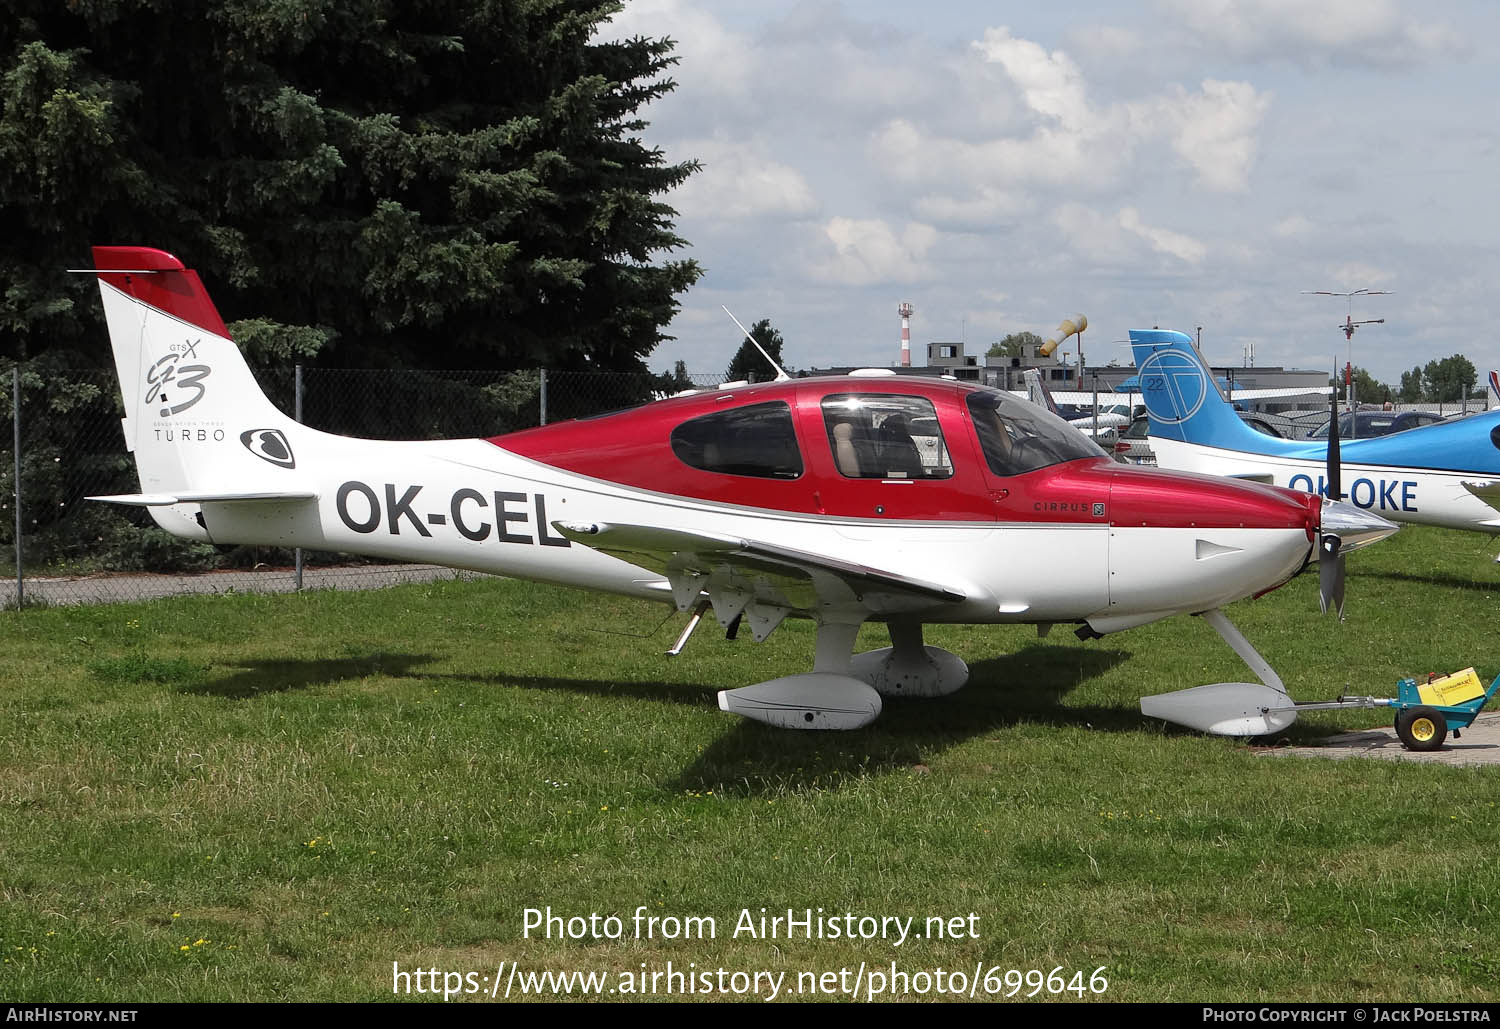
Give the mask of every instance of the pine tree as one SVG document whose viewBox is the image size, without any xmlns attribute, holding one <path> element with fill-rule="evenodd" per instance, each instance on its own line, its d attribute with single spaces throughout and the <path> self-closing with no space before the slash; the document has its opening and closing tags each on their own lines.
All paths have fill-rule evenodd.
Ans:
<svg viewBox="0 0 1500 1029">
<path fill-rule="evenodd" d="M 747 339 L 742 342 L 725 374 L 725 381 L 739 381 L 746 380 L 763 382 L 773 380 L 777 371 L 770 366 L 758 349 Z M 750 334 L 780 367 L 785 367 L 782 357 L 783 337 L 771 325 L 769 319 L 763 319 L 751 325 Z"/>
<path fill-rule="evenodd" d="M 640 370 L 699 270 L 694 261 L 660 259 L 685 243 L 673 231 L 674 213 L 659 197 L 697 170 L 696 162 L 672 164 L 642 140 L 641 106 L 673 89 L 669 39 L 594 42 L 595 33 L 620 6 L 615 0 L 337 0 L 13 0 L 0 25 L 0 210 L 8 231 L 0 239 L 0 355 L 23 358 L 61 347 L 82 352 L 95 364 L 109 360 L 94 282 L 63 270 L 88 266 L 90 243 L 136 243 L 170 249 L 202 274 L 237 338 L 260 360 L 318 355 L 325 363 L 445 367 Z"/>
</svg>

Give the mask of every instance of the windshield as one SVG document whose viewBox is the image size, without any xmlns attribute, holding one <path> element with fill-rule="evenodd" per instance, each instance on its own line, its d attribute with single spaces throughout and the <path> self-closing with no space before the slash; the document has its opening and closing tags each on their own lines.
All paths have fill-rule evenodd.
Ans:
<svg viewBox="0 0 1500 1029">
<path fill-rule="evenodd" d="M 1357 423 L 1354 416 L 1346 412 L 1340 416 L 1339 430 L 1341 438 L 1381 436 L 1430 423 L 1429 419 L 1421 414 L 1413 415 L 1398 427 L 1398 416 L 1392 413 L 1376 412 L 1359 412 Z M 1319 427 L 1308 434 L 1308 439 L 1326 439 L 1329 434 L 1329 423 L 1325 420 Z"/>
<path fill-rule="evenodd" d="M 1083 434 L 1046 410 L 996 390 L 981 389 L 967 395 L 967 406 L 988 465 L 994 474 L 1005 476 L 1018 474 L 1075 459 L 1106 456 L 1103 451 Z"/>
</svg>

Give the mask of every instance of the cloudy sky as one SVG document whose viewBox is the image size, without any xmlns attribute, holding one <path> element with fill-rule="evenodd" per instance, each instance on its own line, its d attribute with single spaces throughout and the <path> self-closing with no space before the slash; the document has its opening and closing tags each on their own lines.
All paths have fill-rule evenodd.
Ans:
<svg viewBox="0 0 1500 1029">
<path fill-rule="evenodd" d="M 646 140 L 675 160 L 700 159 L 704 170 L 668 198 L 704 272 L 650 363 L 660 370 L 681 358 L 692 372 L 721 372 L 739 345 L 722 303 L 746 323 L 768 317 L 784 336 L 790 365 L 892 364 L 899 356 L 899 302 L 914 304 L 913 351 L 934 340 L 965 340 L 973 354 L 1013 330 L 1050 335 L 1064 316 L 1087 314 L 1086 363 L 1130 362 L 1125 331 L 1151 325 L 1201 331 L 1211 361 L 1240 364 L 1252 344 L 1256 364 L 1325 368 L 1346 358 L 1344 299 L 1301 295 L 1301 290 L 1390 290 L 1354 303 L 1354 319 L 1386 318 L 1355 333 L 1353 360 L 1389 382 L 1416 364 L 1462 352 L 1482 371 L 1500 366 L 1500 228 L 1499 5 L 1487 0 L 1153 0 L 1040 4 L 966 0 L 629 0 L 610 31 L 675 39 L 677 90 L 646 109 Z"/>
</svg>

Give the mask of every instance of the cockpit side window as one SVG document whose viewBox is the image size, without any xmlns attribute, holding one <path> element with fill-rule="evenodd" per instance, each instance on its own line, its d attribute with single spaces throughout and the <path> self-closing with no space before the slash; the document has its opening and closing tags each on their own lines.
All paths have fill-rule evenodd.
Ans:
<svg viewBox="0 0 1500 1029">
<path fill-rule="evenodd" d="M 953 476 L 953 466 L 932 402 L 922 397 L 881 394 L 840 393 L 824 397 L 822 405 L 825 426 L 836 466 L 845 477 L 887 479 L 944 479 Z"/>
<path fill-rule="evenodd" d="M 1080 458 L 1106 456 L 1100 448 L 1059 418 L 1040 408 L 994 390 L 982 389 L 969 394 L 966 403 L 986 462 L 994 475 L 1009 476 Z"/>
<path fill-rule="evenodd" d="M 674 455 L 691 467 L 715 473 L 777 479 L 795 479 L 802 475 L 804 466 L 796 438 L 791 411 L 788 403 L 777 401 L 714 412 L 680 424 L 671 432 L 670 442 Z"/>
</svg>

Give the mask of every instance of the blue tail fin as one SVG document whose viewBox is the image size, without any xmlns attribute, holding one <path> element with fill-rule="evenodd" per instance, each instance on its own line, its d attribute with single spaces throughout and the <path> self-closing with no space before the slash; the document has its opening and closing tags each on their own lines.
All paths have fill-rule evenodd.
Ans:
<svg viewBox="0 0 1500 1029">
<path fill-rule="evenodd" d="M 1219 390 L 1211 371 L 1192 344 L 1190 337 L 1179 331 L 1154 330 L 1130 330 L 1130 339 L 1138 371 L 1139 387 L 1149 418 L 1151 436 L 1228 449 L 1267 452 L 1268 437 L 1245 424 Z"/>
</svg>

